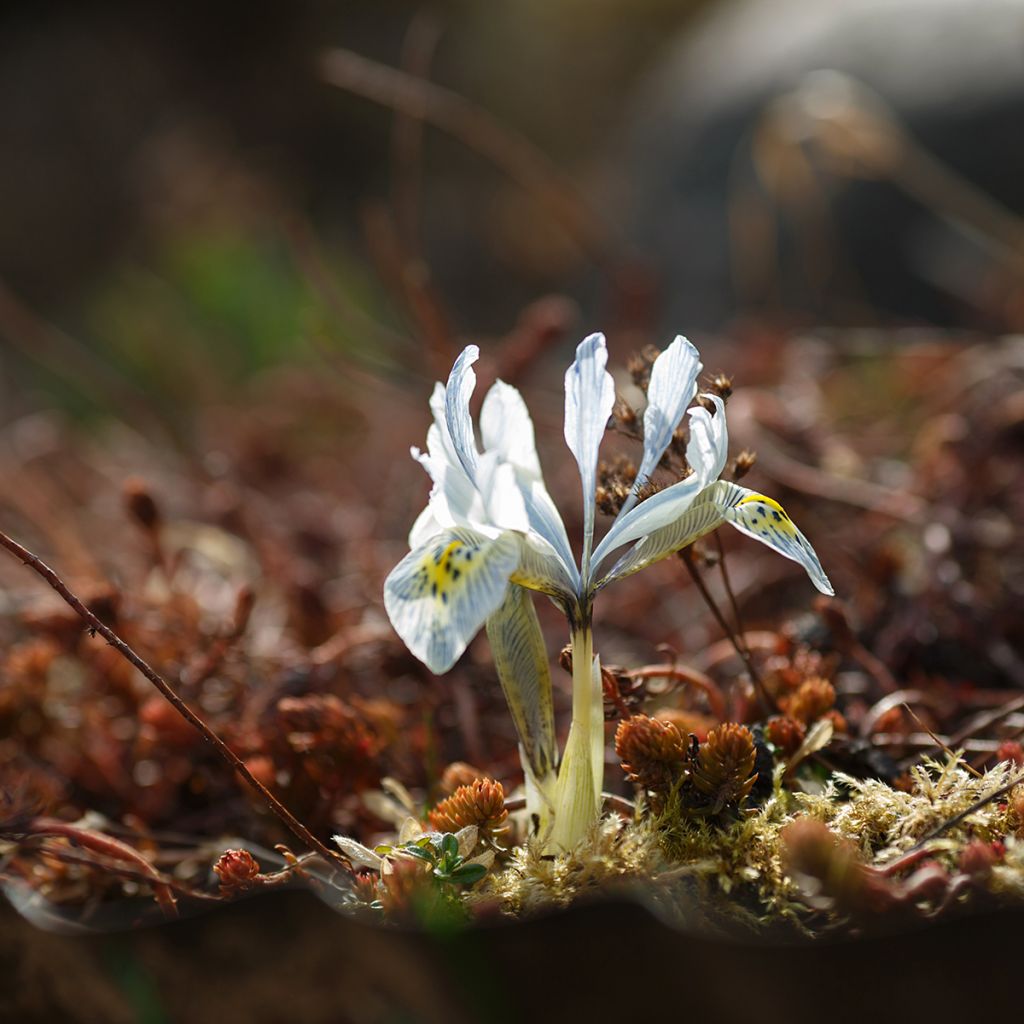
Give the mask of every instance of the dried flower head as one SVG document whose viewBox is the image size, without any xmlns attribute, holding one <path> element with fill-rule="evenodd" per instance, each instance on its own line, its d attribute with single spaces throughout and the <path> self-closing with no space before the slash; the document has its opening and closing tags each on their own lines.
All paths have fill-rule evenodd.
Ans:
<svg viewBox="0 0 1024 1024">
<path fill-rule="evenodd" d="M 725 373 L 719 372 L 712 377 L 708 389 L 712 393 L 716 394 L 724 400 L 722 401 L 728 401 L 733 392 L 733 378 Z"/>
<path fill-rule="evenodd" d="M 673 724 L 642 715 L 636 715 L 620 723 L 615 738 L 615 749 L 629 780 L 654 793 L 667 794 L 684 773 L 688 757 L 687 738 Z"/>
<path fill-rule="evenodd" d="M 259 883 L 260 866 L 249 851 L 242 849 L 228 849 L 220 856 L 213 869 L 219 880 L 221 894 L 227 897 L 235 897 L 256 887 Z"/>
<path fill-rule="evenodd" d="M 627 369 L 635 385 L 646 393 L 650 380 L 652 368 L 661 352 L 653 345 L 647 345 L 638 353 L 634 353 L 627 362 Z"/>
<path fill-rule="evenodd" d="M 465 762 L 457 761 L 451 763 L 444 769 L 440 781 L 440 788 L 448 797 L 461 787 L 470 785 L 475 781 L 486 777 L 486 773 Z"/>
<path fill-rule="evenodd" d="M 779 699 L 779 704 L 788 715 L 806 726 L 824 715 L 833 708 L 836 696 L 834 687 L 828 680 L 821 677 L 813 677 L 805 680 L 793 694 Z"/>
<path fill-rule="evenodd" d="M 765 735 L 768 741 L 781 751 L 784 756 L 789 757 L 795 753 L 803 741 L 806 731 L 803 723 L 787 715 L 774 716 L 767 721 L 765 728 Z"/>
<path fill-rule="evenodd" d="M 754 769 L 757 753 L 753 736 L 747 727 L 734 723 L 725 723 L 712 730 L 698 752 L 697 761 L 692 770 L 692 781 L 697 790 L 712 800 L 714 813 L 729 805 L 738 805 L 746 798 L 757 778 Z"/>
<path fill-rule="evenodd" d="M 479 778 L 467 785 L 461 786 L 428 814 L 431 828 L 438 832 L 455 833 L 468 826 L 477 826 L 482 839 L 493 844 L 501 834 L 507 830 L 508 811 L 504 807 L 505 796 L 503 788 L 499 782 L 485 778 Z"/>
<path fill-rule="evenodd" d="M 747 475 L 753 468 L 756 463 L 757 457 L 756 452 L 748 449 L 743 449 L 736 457 L 733 463 L 731 476 L 734 481 L 738 481 Z"/>
<path fill-rule="evenodd" d="M 1018 766 L 1024 766 L 1024 747 L 1019 741 L 1011 740 L 1006 740 L 1001 743 L 997 749 L 995 758 L 996 762 L 1009 761 Z"/>
<path fill-rule="evenodd" d="M 661 722 L 674 725 L 682 736 L 695 735 L 700 742 L 704 742 L 708 734 L 719 722 L 710 715 L 698 711 L 673 708 L 662 708 L 657 711 L 654 717 Z"/>
</svg>

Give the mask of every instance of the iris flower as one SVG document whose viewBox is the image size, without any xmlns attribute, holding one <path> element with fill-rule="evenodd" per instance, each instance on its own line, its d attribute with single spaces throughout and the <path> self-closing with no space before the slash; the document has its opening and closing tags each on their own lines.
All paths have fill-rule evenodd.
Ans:
<svg viewBox="0 0 1024 1024">
<path fill-rule="evenodd" d="M 773 499 L 719 478 L 727 462 L 727 426 L 723 399 L 713 394 L 692 408 L 702 367 L 696 347 L 680 335 L 652 365 L 643 420 L 645 450 L 628 498 L 604 537 L 594 546 L 598 452 L 616 397 L 603 336 L 593 333 L 580 344 L 565 377 L 565 439 L 578 465 L 582 484 L 584 528 L 580 561 L 576 562 L 565 526 L 545 486 L 535 446 L 533 424 L 518 390 L 498 380 L 482 402 L 479 448 L 469 410 L 479 349 L 469 345 L 456 360 L 446 385 L 436 384 L 430 403 L 433 416 L 425 451 L 411 450 L 433 480 L 429 503 L 410 531 L 410 551 L 387 577 L 384 595 L 388 616 L 408 648 L 436 674 L 450 670 L 480 628 L 486 626 L 499 676 L 517 728 L 525 777 L 528 808 L 550 849 L 570 849 L 599 817 L 603 776 L 603 705 L 599 659 L 594 654 L 591 624 L 594 596 L 608 585 L 672 554 L 726 522 L 803 566 L 818 590 L 834 593 L 809 542 Z M 547 654 L 529 591 L 546 593 L 566 614 L 573 650 L 572 722 L 563 756 L 559 764 Z M 646 498 L 641 497 L 684 415 L 689 415 L 688 475 Z"/>
</svg>

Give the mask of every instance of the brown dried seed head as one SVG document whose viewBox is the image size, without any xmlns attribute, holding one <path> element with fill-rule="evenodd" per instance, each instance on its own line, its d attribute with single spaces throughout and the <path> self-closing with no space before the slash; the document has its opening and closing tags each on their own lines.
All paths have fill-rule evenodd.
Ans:
<svg viewBox="0 0 1024 1024">
<path fill-rule="evenodd" d="M 733 378 L 725 373 L 718 373 L 712 379 L 707 390 L 717 395 L 726 401 L 730 398 L 733 391 Z"/>
<path fill-rule="evenodd" d="M 146 481 L 137 477 L 131 477 L 123 483 L 122 494 L 125 508 L 130 517 L 145 530 L 150 531 L 156 529 L 160 524 L 162 518 L 158 506 Z"/>
<path fill-rule="evenodd" d="M 996 756 L 996 762 L 1009 761 L 1018 766 L 1024 766 L 1024 747 L 1019 741 L 1011 740 L 1004 740 L 997 749 Z"/>
<path fill-rule="evenodd" d="M 1016 833 L 1019 837 L 1024 838 L 1024 784 L 1017 786 L 1011 790 L 1008 799 L 1008 809 L 1011 822 L 1015 827 Z"/>
<path fill-rule="evenodd" d="M 829 681 L 821 677 L 812 677 L 805 680 L 793 694 L 780 699 L 779 703 L 789 716 L 807 725 L 824 716 L 834 705 L 836 696 L 834 687 Z"/>
<path fill-rule="evenodd" d="M 441 776 L 440 787 L 443 792 L 450 796 L 460 787 L 470 785 L 475 781 L 486 777 L 484 772 L 465 762 L 456 761 L 447 766 Z"/>
<path fill-rule="evenodd" d="M 647 345 L 639 352 L 630 357 L 627 364 L 627 368 L 635 385 L 640 388 L 646 393 L 649 384 L 651 368 L 660 353 L 658 349 L 651 345 Z"/>
<path fill-rule="evenodd" d="M 697 763 L 692 770 L 692 777 L 695 787 L 702 793 L 712 798 L 717 809 L 729 804 L 738 804 L 748 795 L 757 777 L 754 771 L 756 748 L 752 734 L 746 727 L 735 723 L 725 723 L 712 730 L 699 749 Z"/>
<path fill-rule="evenodd" d="M 255 887 L 259 882 L 259 864 L 249 852 L 243 849 L 229 849 L 220 856 L 213 869 L 219 880 L 221 893 L 225 896 L 236 896 Z"/>
<path fill-rule="evenodd" d="M 622 762 L 622 767 L 628 778 L 644 788 L 658 792 L 667 792 L 682 774 L 688 757 L 687 739 L 675 725 L 643 715 L 636 715 L 620 723 L 615 738 L 615 749 Z"/>
<path fill-rule="evenodd" d="M 696 711 L 673 708 L 658 709 L 654 716 L 657 720 L 674 725 L 679 732 L 684 738 L 690 734 L 695 735 L 700 742 L 704 742 L 709 732 L 719 723 L 713 716 Z"/>
<path fill-rule="evenodd" d="M 636 412 L 628 402 L 620 396 L 617 396 L 616 402 L 613 408 L 613 417 L 618 424 L 631 430 L 637 427 L 638 421 Z"/>
<path fill-rule="evenodd" d="M 800 721 L 785 715 L 771 717 L 766 724 L 765 737 L 787 757 L 795 753 L 803 741 L 806 729 Z"/>
<path fill-rule="evenodd" d="M 479 829 L 482 837 L 493 839 L 507 828 L 508 811 L 504 807 L 505 793 L 500 783 L 490 779 L 478 779 L 467 785 L 460 786 L 452 795 L 441 802 L 429 815 L 430 826 L 434 831 L 454 833 L 465 827 L 472 825 Z"/>
<path fill-rule="evenodd" d="M 747 475 L 753 468 L 756 462 L 757 458 L 756 452 L 748 449 L 744 449 L 735 458 L 732 475 L 733 480 L 738 481 Z"/>
</svg>

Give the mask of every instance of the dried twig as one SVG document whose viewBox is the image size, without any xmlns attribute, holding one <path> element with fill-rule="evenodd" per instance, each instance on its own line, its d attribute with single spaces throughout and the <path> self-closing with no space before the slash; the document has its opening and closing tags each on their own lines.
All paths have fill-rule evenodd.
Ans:
<svg viewBox="0 0 1024 1024">
<path fill-rule="evenodd" d="M 720 689 L 714 681 L 703 673 L 691 667 L 682 667 L 666 664 L 650 665 L 628 671 L 627 675 L 632 679 L 665 678 L 699 688 L 706 694 L 712 713 L 723 723 L 728 718 L 725 698 Z"/>
<path fill-rule="evenodd" d="M 453 136 L 494 163 L 527 190 L 538 197 L 584 251 L 600 265 L 610 264 L 612 255 L 608 241 L 609 234 L 597 215 L 579 196 L 573 183 L 562 174 L 534 144 L 505 126 L 483 109 L 451 90 L 344 49 L 333 49 L 323 55 L 320 74 L 331 84 L 428 123 Z"/>
<path fill-rule="evenodd" d="M 696 566 L 691 547 L 680 553 L 681 559 L 707 605 L 747 669 L 754 684 L 762 711 L 767 715 L 778 709 L 756 670 L 751 652 L 740 640 L 709 592 Z"/>
</svg>

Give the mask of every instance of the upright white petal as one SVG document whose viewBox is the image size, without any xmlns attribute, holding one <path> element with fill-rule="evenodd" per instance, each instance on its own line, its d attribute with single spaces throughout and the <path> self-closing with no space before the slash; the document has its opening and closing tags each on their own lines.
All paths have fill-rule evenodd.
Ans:
<svg viewBox="0 0 1024 1024">
<path fill-rule="evenodd" d="M 584 577 L 588 576 L 596 510 L 596 475 L 599 447 L 614 405 L 615 393 L 613 378 L 606 370 L 607 354 L 604 335 L 597 333 L 589 336 L 578 346 L 574 363 L 568 369 L 565 376 L 565 439 L 578 464 L 581 477 L 584 508 L 584 546 L 582 564 Z"/>
<path fill-rule="evenodd" d="M 486 530 L 486 513 L 481 496 L 459 461 L 450 459 L 445 430 L 437 424 L 433 424 L 428 431 L 428 453 L 424 454 L 417 449 L 412 449 L 412 456 L 422 464 L 434 482 L 430 495 L 429 505 L 434 518 L 441 527 L 472 526 Z"/>
<path fill-rule="evenodd" d="M 384 591 L 385 607 L 395 629 L 412 653 L 436 673 L 443 673 L 452 667 L 479 629 L 501 604 L 520 558 L 520 539 L 515 533 L 504 533 L 493 539 L 470 529 L 457 528 L 438 535 L 409 553 L 386 578 Z"/>
<path fill-rule="evenodd" d="M 714 416 L 701 406 L 690 409 L 690 437 L 687 448 L 687 460 L 693 472 L 680 482 L 656 493 L 631 509 L 619 515 L 594 553 L 594 570 L 616 548 L 669 526 L 686 513 L 699 494 L 721 474 L 727 460 L 728 436 L 724 404 L 719 396 L 706 396 L 715 404 L 716 412 Z"/>
<path fill-rule="evenodd" d="M 706 394 L 701 397 L 712 402 L 715 407 L 714 416 L 702 406 L 696 406 L 689 411 L 690 423 L 690 436 L 686 453 L 687 462 L 693 470 L 706 484 L 718 479 L 725 467 L 728 457 L 728 428 L 724 402 L 719 396 Z"/>
<path fill-rule="evenodd" d="M 803 566 L 814 585 L 821 592 L 830 596 L 834 595 L 834 590 L 811 544 L 795 525 L 778 502 L 766 496 L 736 485 L 729 485 L 731 492 L 728 505 L 724 513 L 725 519 L 741 532 L 761 542 L 779 553 Z"/>
<path fill-rule="evenodd" d="M 647 406 L 644 413 L 644 450 L 640 467 L 623 511 L 628 512 L 637 499 L 639 489 L 648 482 L 670 443 L 684 413 L 696 395 L 698 376 L 703 368 L 697 350 L 684 336 L 677 336 L 673 343 L 653 362 L 647 394 Z"/>
<path fill-rule="evenodd" d="M 486 522 L 502 530 L 514 530 L 525 533 L 529 530 L 529 522 L 522 494 L 516 480 L 515 469 L 508 463 L 502 462 L 497 452 L 487 452 L 477 461 L 476 482 L 483 508 L 483 514 Z"/>
<path fill-rule="evenodd" d="M 481 411 L 480 426 L 485 453 L 494 451 L 514 467 L 531 528 L 556 551 L 563 562 L 566 575 L 578 583 L 578 573 L 563 521 L 545 486 L 535 444 L 534 428 L 525 403 L 517 389 L 498 380 L 487 393 Z"/>
<path fill-rule="evenodd" d="M 535 431 L 526 405 L 518 390 L 498 379 L 486 394 L 481 410 L 480 419 L 481 435 L 484 451 L 497 451 L 504 461 L 511 463 L 524 478 L 537 479 L 541 478 L 541 468 L 535 445 Z"/>
<path fill-rule="evenodd" d="M 477 345 L 469 345 L 461 353 L 454 364 L 445 389 L 445 419 L 455 452 L 467 475 L 473 478 L 476 469 L 477 455 L 469 404 L 476 382 L 476 376 L 471 366 L 480 357 Z"/>
</svg>

